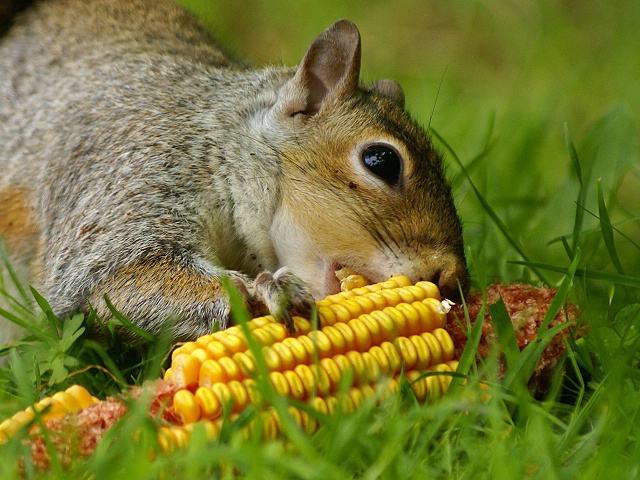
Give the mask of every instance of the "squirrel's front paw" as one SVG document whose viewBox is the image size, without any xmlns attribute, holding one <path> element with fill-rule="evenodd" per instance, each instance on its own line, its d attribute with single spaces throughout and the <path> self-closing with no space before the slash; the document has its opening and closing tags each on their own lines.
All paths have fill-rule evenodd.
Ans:
<svg viewBox="0 0 640 480">
<path fill-rule="evenodd" d="M 255 298 L 265 305 L 271 314 L 279 321 L 285 324 L 290 333 L 294 333 L 295 330 L 293 322 L 292 315 L 309 316 L 314 304 L 314 299 L 308 291 L 303 281 L 294 275 L 285 268 L 281 268 L 274 273 L 266 272 L 260 273 L 256 278 L 254 284 L 254 294 Z"/>
</svg>

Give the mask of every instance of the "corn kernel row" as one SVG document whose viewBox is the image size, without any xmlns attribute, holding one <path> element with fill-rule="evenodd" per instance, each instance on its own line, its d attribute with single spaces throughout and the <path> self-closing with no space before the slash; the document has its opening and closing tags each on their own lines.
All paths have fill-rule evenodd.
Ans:
<svg viewBox="0 0 640 480">
<path fill-rule="evenodd" d="M 285 371 L 301 364 L 310 365 L 316 360 L 343 354 L 353 351 L 364 352 L 375 346 L 390 342 L 399 343 L 398 348 L 402 351 L 409 350 L 402 360 L 412 365 L 419 361 L 428 363 L 432 357 L 441 358 L 440 349 L 454 350 L 452 343 L 442 328 L 446 317 L 438 310 L 439 302 L 431 297 L 411 303 L 400 303 L 395 306 L 373 311 L 345 321 L 338 322 L 296 337 L 287 337 L 262 347 L 262 355 L 270 371 Z M 208 386 L 214 383 L 249 378 L 256 372 L 255 358 L 252 351 L 241 348 L 239 343 L 232 343 L 241 337 L 232 335 L 228 337 L 222 337 L 228 346 L 234 345 L 238 347 L 217 358 L 211 358 L 203 348 L 196 348 L 190 353 L 181 352 L 173 357 L 172 365 L 164 376 L 182 386 L 193 384 Z M 432 333 L 437 330 L 442 339 L 436 339 Z M 212 341 L 207 345 L 216 345 L 218 341 Z M 407 337 L 413 340 L 400 340 Z"/>
<path fill-rule="evenodd" d="M 11 417 L 4 420 L 0 425 L 0 442 L 4 442 L 21 428 L 33 422 L 37 414 L 40 414 L 43 422 L 45 422 L 52 418 L 61 418 L 68 414 L 77 412 L 93 404 L 98 402 L 98 399 L 90 395 L 89 391 L 78 385 L 73 385 L 64 391 L 57 392 L 50 397 L 45 397 L 37 403 L 17 413 Z"/>
<path fill-rule="evenodd" d="M 401 303 L 410 303 L 428 298 L 439 300 L 439 294 L 436 286 L 429 282 L 419 282 L 414 285 L 406 284 L 410 281 L 405 277 L 394 277 L 388 281 L 362 288 L 334 295 L 317 302 L 319 320 L 322 326 L 332 325 L 338 322 L 344 322 L 361 315 L 381 310 L 387 307 L 394 307 Z M 206 335 L 192 342 L 187 342 L 173 351 L 172 359 L 181 354 L 194 354 L 203 359 L 207 357 L 217 360 L 249 349 L 241 326 L 234 326 L 225 330 Z M 283 340 L 289 335 L 282 324 L 276 323 L 272 316 L 266 316 L 253 319 L 248 326 L 257 342 L 264 347 Z M 293 317 L 297 336 L 309 333 L 312 328 L 311 322 L 301 317 Z M 344 299 L 343 294 L 352 294 Z"/>
<path fill-rule="evenodd" d="M 338 410 L 346 412 L 354 411 L 361 406 L 363 402 L 371 398 L 382 400 L 399 390 L 400 374 L 377 384 L 350 388 L 343 394 L 324 397 L 319 396 L 310 398 L 307 402 L 316 412 L 327 415 L 332 415 Z M 429 398 L 436 398 L 442 395 L 448 387 L 452 377 L 446 374 L 456 371 L 458 361 L 448 361 L 426 370 L 426 372 L 435 372 L 440 374 L 425 376 L 425 371 L 410 370 L 404 373 L 415 394 L 418 401 L 422 402 Z M 169 451 L 186 446 L 196 425 L 200 425 L 204 427 L 207 438 L 214 439 L 219 436 L 224 419 L 220 418 L 203 417 L 196 422 L 186 422 L 182 425 L 161 426 L 159 433 L 159 441 L 161 448 L 165 451 Z M 259 426 L 262 431 L 262 437 L 266 440 L 272 440 L 278 437 L 283 429 L 282 422 L 277 412 L 273 409 L 262 411 L 259 417 L 245 428 L 244 433 L 246 437 L 250 436 L 253 430 Z M 294 422 L 308 434 L 314 433 L 318 427 L 318 423 L 315 417 L 306 411 L 290 405 L 287 409 Z M 233 421 L 239 415 L 235 409 L 229 416 L 229 420 Z"/>
</svg>

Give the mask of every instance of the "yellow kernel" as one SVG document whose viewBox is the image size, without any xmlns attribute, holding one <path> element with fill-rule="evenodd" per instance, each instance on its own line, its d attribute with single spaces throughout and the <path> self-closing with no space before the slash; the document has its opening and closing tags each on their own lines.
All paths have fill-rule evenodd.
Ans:
<svg viewBox="0 0 640 480">
<path fill-rule="evenodd" d="M 368 351 L 366 351 L 361 354 L 365 367 L 366 380 L 362 383 L 368 383 L 377 381 L 381 375 L 381 368 L 373 355 Z"/>
<path fill-rule="evenodd" d="M 266 346 L 261 349 L 261 354 L 264 360 L 269 371 L 283 371 L 284 367 L 282 364 L 282 360 L 275 350 L 270 346 Z"/>
<path fill-rule="evenodd" d="M 198 359 L 200 363 L 204 362 L 210 358 L 206 350 L 202 348 L 195 348 L 191 353 L 191 355 Z"/>
<path fill-rule="evenodd" d="M 196 339 L 195 342 L 199 348 L 207 349 L 206 348 L 206 346 L 216 338 L 212 335 L 210 334 L 206 334 Z"/>
<path fill-rule="evenodd" d="M 405 372 L 406 379 L 411 383 L 411 387 L 415 394 L 418 401 L 422 402 L 426 399 L 428 391 L 427 380 L 434 377 L 428 377 L 419 379 L 421 372 L 414 370 L 410 370 Z"/>
<path fill-rule="evenodd" d="M 400 371 L 402 364 L 402 359 L 395 344 L 391 342 L 384 342 L 379 346 L 384 352 L 388 360 L 389 364 L 389 374 L 397 373 Z"/>
<path fill-rule="evenodd" d="M 442 347 L 436 336 L 429 332 L 425 332 L 420 335 L 428 345 L 431 355 L 431 365 L 435 365 L 439 364 L 443 362 L 443 357 L 442 359 L 443 351 Z"/>
<path fill-rule="evenodd" d="M 176 392 L 173 397 L 173 407 L 178 414 L 183 424 L 193 423 L 200 419 L 200 408 L 197 402 L 196 402 L 194 394 L 190 391 L 185 389 L 181 389 Z"/>
<path fill-rule="evenodd" d="M 224 344 L 217 340 L 213 340 L 207 344 L 206 349 L 207 352 L 212 359 L 217 360 L 226 356 L 229 356 L 231 352 L 226 348 Z"/>
<path fill-rule="evenodd" d="M 199 377 L 199 372 L 201 365 L 197 357 L 190 354 L 183 354 L 185 353 L 177 355 L 173 360 L 172 365 L 172 376 L 174 382 L 181 386 L 186 386 L 197 382 Z"/>
<path fill-rule="evenodd" d="M 277 438 L 280 432 L 280 428 L 275 413 L 272 412 L 267 415 L 263 417 L 262 429 L 263 435 L 263 439 L 267 441 L 274 440 Z"/>
<path fill-rule="evenodd" d="M 363 312 L 359 314 L 369 313 L 376 309 L 376 304 L 367 296 L 357 296 L 350 300 L 359 305 L 361 312 Z"/>
<path fill-rule="evenodd" d="M 318 314 L 320 321 L 322 325 L 334 325 L 337 321 L 337 316 L 335 312 L 328 306 L 322 306 L 318 307 Z"/>
<path fill-rule="evenodd" d="M 363 307 L 356 301 L 352 299 L 347 299 L 339 304 L 343 306 L 350 312 L 350 318 L 356 318 L 364 313 Z"/>
<path fill-rule="evenodd" d="M 345 339 L 339 330 L 332 326 L 325 326 L 322 330 L 323 334 L 328 338 L 331 345 L 332 354 L 343 354 L 346 350 L 346 343 Z"/>
<path fill-rule="evenodd" d="M 391 317 L 386 313 L 382 311 L 374 311 L 369 315 L 377 321 L 380 327 L 381 334 L 380 339 L 376 344 L 379 344 L 385 341 L 391 341 L 397 338 L 397 329 L 396 325 Z"/>
<path fill-rule="evenodd" d="M 214 384 L 220 382 L 226 382 L 229 380 L 225 369 L 221 366 L 219 362 L 211 359 L 204 362 L 200 368 L 198 384 L 202 387 L 210 387 Z"/>
<path fill-rule="evenodd" d="M 248 406 L 249 400 L 249 396 L 247 391 L 244 385 L 240 382 L 236 380 L 231 380 L 227 385 L 229 389 L 232 396 L 233 402 L 234 412 L 239 413 Z"/>
<path fill-rule="evenodd" d="M 371 335 L 365 323 L 358 319 L 354 319 L 348 322 L 348 326 L 352 329 L 354 333 L 355 343 L 355 350 L 359 352 L 365 351 L 369 349 L 371 345 Z"/>
<path fill-rule="evenodd" d="M 299 365 L 294 368 L 294 371 L 297 375 L 301 381 L 304 388 L 305 396 L 310 396 L 315 394 L 316 386 L 316 377 L 313 371 L 309 366 L 305 365 Z"/>
<path fill-rule="evenodd" d="M 307 352 L 307 355 L 312 359 L 316 358 L 317 354 L 316 346 L 312 340 L 308 335 L 304 335 L 297 338 L 298 342 L 304 347 Z"/>
<path fill-rule="evenodd" d="M 347 378 L 351 377 L 351 382 L 355 381 L 355 373 L 353 365 L 351 361 L 344 355 L 335 355 L 332 359 L 339 369 L 342 377 L 339 381 L 342 382 L 342 378 Z"/>
<path fill-rule="evenodd" d="M 374 397 L 376 394 L 374 389 L 372 385 L 367 384 L 365 385 L 360 386 L 360 390 L 362 393 L 365 399 Z"/>
<path fill-rule="evenodd" d="M 196 402 L 200 409 L 201 417 L 208 419 L 214 419 L 219 417 L 222 412 L 222 405 L 219 398 L 210 388 L 204 387 L 199 387 L 196 391 L 194 397 Z"/>
<path fill-rule="evenodd" d="M 265 316 L 252 319 L 250 323 L 254 325 L 256 329 L 260 329 L 264 327 L 266 324 L 275 322 L 275 320 L 272 316 L 268 315 L 270 316 Z"/>
<path fill-rule="evenodd" d="M 254 379 L 246 379 L 241 382 L 245 388 L 249 398 L 249 402 L 254 405 L 262 405 L 262 397 L 260 392 Z"/>
<path fill-rule="evenodd" d="M 282 343 L 288 347 L 291 351 L 295 359 L 296 364 L 304 363 L 308 363 L 309 356 L 307 351 L 303 345 L 299 342 L 297 338 L 291 337 L 283 339 Z"/>
<path fill-rule="evenodd" d="M 274 337 L 267 331 L 262 328 L 257 328 L 251 332 L 253 336 L 259 345 L 264 346 L 272 345 L 275 341 Z"/>
<path fill-rule="evenodd" d="M 395 307 L 405 318 L 406 324 L 406 328 L 404 336 L 408 336 L 420 333 L 420 319 L 418 311 L 411 305 L 406 303 L 402 303 Z"/>
<path fill-rule="evenodd" d="M 350 351 L 345 354 L 351 364 L 353 368 L 354 375 L 354 379 L 355 383 L 359 384 L 366 383 L 368 377 L 366 370 L 367 367 L 362 356 L 362 354 L 358 351 Z"/>
<path fill-rule="evenodd" d="M 402 298 L 399 293 L 395 290 L 388 289 L 384 289 L 380 291 L 381 295 L 386 299 L 387 303 L 387 305 L 391 306 L 399 304 L 402 300 Z"/>
<path fill-rule="evenodd" d="M 404 287 L 396 289 L 395 292 L 397 292 L 401 299 L 402 304 L 403 303 L 410 303 L 416 300 L 410 288 L 406 287 Z"/>
<path fill-rule="evenodd" d="M 174 359 L 176 355 L 181 354 L 189 354 L 194 350 L 200 346 L 195 342 L 185 342 L 177 348 L 173 350 L 172 355 L 172 360 Z"/>
<path fill-rule="evenodd" d="M 217 340 L 224 345 L 228 350 L 230 355 L 243 351 L 247 349 L 246 341 L 242 336 L 238 336 L 231 334 L 221 335 Z"/>
<path fill-rule="evenodd" d="M 354 331 L 345 323 L 337 323 L 331 327 L 339 332 L 344 340 L 344 351 L 348 351 L 356 349 L 356 340 Z"/>
<path fill-rule="evenodd" d="M 223 357 L 218 360 L 219 365 L 225 370 L 228 380 L 239 380 L 245 377 L 244 376 L 238 365 L 236 363 L 231 357 Z"/>
<path fill-rule="evenodd" d="M 254 375 L 257 371 L 256 363 L 250 351 L 246 352 L 239 352 L 235 354 L 231 357 L 235 363 L 239 366 L 243 377 L 248 377 Z"/>
<path fill-rule="evenodd" d="M 222 405 L 227 405 L 232 401 L 233 397 L 229 388 L 228 383 L 214 383 L 210 388 L 213 393 L 219 398 Z"/>
<path fill-rule="evenodd" d="M 290 388 L 289 383 L 283 373 L 277 371 L 269 372 L 269 378 L 274 389 L 279 395 L 284 397 L 289 396 L 290 392 Z"/>
<path fill-rule="evenodd" d="M 382 338 L 382 332 L 380 324 L 375 318 L 368 314 L 365 314 L 358 317 L 358 321 L 359 320 L 364 323 L 365 326 L 369 332 L 371 337 L 371 345 L 377 345 L 381 342 Z"/>
<path fill-rule="evenodd" d="M 285 326 L 279 323 L 267 323 L 263 328 L 273 336 L 276 342 L 280 342 L 289 336 Z"/>
<path fill-rule="evenodd" d="M 351 397 L 347 394 L 341 394 L 338 399 L 338 403 L 340 406 L 340 410 L 344 412 L 352 412 L 355 410 L 355 406 L 354 402 Z"/>
<path fill-rule="evenodd" d="M 280 366 L 279 370 L 283 371 L 292 369 L 295 365 L 295 361 L 296 357 L 288 346 L 281 342 L 276 343 L 271 347 L 280 359 Z"/>
<path fill-rule="evenodd" d="M 330 306 L 331 310 L 335 313 L 336 318 L 336 322 L 341 322 L 345 323 L 349 321 L 349 320 L 353 318 L 350 311 L 342 304 L 335 304 Z"/>
<path fill-rule="evenodd" d="M 446 321 L 447 315 L 442 311 L 442 307 L 439 300 L 431 298 L 427 298 L 422 302 L 431 309 L 432 315 L 432 321 L 434 321 L 434 328 L 442 328 L 446 325 Z"/>
<path fill-rule="evenodd" d="M 331 391 L 331 387 L 332 383 L 327 373 L 319 364 L 315 364 L 310 367 L 312 369 L 315 379 L 315 386 L 317 394 L 323 396 L 329 395 Z"/>
<path fill-rule="evenodd" d="M 394 276 L 390 278 L 390 281 L 393 281 L 397 287 L 404 287 L 412 285 L 412 281 L 407 277 L 403 275 L 397 275 L 399 276 Z"/>
<path fill-rule="evenodd" d="M 366 298 L 367 298 L 373 302 L 374 306 L 374 310 L 371 311 L 379 311 L 388 306 L 388 303 L 386 298 L 379 292 L 375 292 L 375 293 L 368 294 Z"/>
<path fill-rule="evenodd" d="M 319 366 L 326 374 L 330 384 L 329 389 L 332 391 L 336 391 L 338 388 L 342 377 L 342 373 L 338 365 L 333 358 L 324 358 L 319 361 Z"/>
<path fill-rule="evenodd" d="M 405 370 L 409 370 L 413 369 L 417 361 L 417 351 L 415 347 L 411 341 L 406 337 L 398 337 L 393 343 L 396 347 L 401 357 L 405 364 Z"/>
<path fill-rule="evenodd" d="M 89 393 L 86 389 L 79 385 L 73 385 L 67 389 L 66 393 L 70 395 L 77 400 L 81 408 L 85 408 L 99 401 Z"/>
<path fill-rule="evenodd" d="M 368 352 L 372 356 L 379 367 L 381 375 L 388 375 L 395 372 L 391 372 L 391 366 L 389 362 L 389 358 L 385 352 L 381 347 L 376 345 L 371 347 Z"/>
<path fill-rule="evenodd" d="M 334 415 L 337 410 L 338 406 L 338 401 L 336 397 L 332 396 L 325 399 L 325 401 L 327 406 L 327 410 L 330 415 Z"/>
<path fill-rule="evenodd" d="M 436 327 L 437 318 L 434 315 L 433 307 L 429 305 L 431 301 L 430 299 L 426 299 L 420 302 L 414 302 L 412 305 L 419 317 L 419 327 L 420 332 L 429 332 L 433 331 Z"/>
<path fill-rule="evenodd" d="M 417 335 L 412 335 L 409 339 L 416 349 L 417 355 L 417 359 L 416 363 L 414 367 L 419 370 L 424 370 L 432 364 L 431 352 L 429 346 L 425 340 L 421 336 Z"/>
<path fill-rule="evenodd" d="M 294 316 L 293 319 L 296 335 L 308 334 L 313 328 L 312 322 L 309 320 L 299 316 Z"/>
<path fill-rule="evenodd" d="M 10 437 L 15 435 L 18 430 L 25 425 L 21 423 L 13 417 L 11 417 L 4 420 L 0 425 L 0 430 L 6 437 Z"/>
<path fill-rule="evenodd" d="M 321 397 L 315 397 L 309 400 L 309 402 L 310 406 L 320 413 L 327 414 L 329 413 L 328 407 L 325 399 Z"/>
<path fill-rule="evenodd" d="M 45 421 L 53 417 L 61 417 L 67 414 L 79 411 L 81 407 L 77 401 L 71 396 L 66 394 L 66 392 L 57 392 L 51 396 L 52 399 L 51 408 L 44 417 Z"/>
<path fill-rule="evenodd" d="M 364 395 L 362 392 L 361 388 L 351 388 L 348 393 L 348 394 L 352 401 L 354 406 L 356 409 L 360 407 L 364 401 L 365 399 Z"/>
<path fill-rule="evenodd" d="M 297 400 L 302 400 L 304 397 L 306 392 L 302 380 L 298 374 L 293 371 L 289 370 L 282 373 L 287 382 L 289 387 L 289 393 L 291 397 Z"/>
<path fill-rule="evenodd" d="M 308 336 L 312 341 L 318 353 L 319 358 L 325 358 L 333 354 L 333 346 L 331 342 L 327 336 L 323 331 L 319 330 L 315 330 L 310 332 L 309 332 Z"/>
<path fill-rule="evenodd" d="M 434 336 L 437 338 L 442 348 L 442 361 L 445 362 L 452 360 L 454 356 L 455 351 L 455 347 L 451 338 L 449 334 L 444 328 L 439 328 L 433 331 Z"/>
<path fill-rule="evenodd" d="M 388 315 L 392 320 L 396 328 L 397 336 L 406 336 L 408 331 L 407 319 L 402 313 L 401 311 L 396 308 L 392 307 L 387 307 L 382 310 L 382 312 Z"/>
<path fill-rule="evenodd" d="M 439 301 L 441 297 L 438 287 L 434 283 L 426 281 L 421 281 L 414 284 L 418 287 L 422 289 L 425 293 L 427 298 L 433 298 Z"/>
</svg>

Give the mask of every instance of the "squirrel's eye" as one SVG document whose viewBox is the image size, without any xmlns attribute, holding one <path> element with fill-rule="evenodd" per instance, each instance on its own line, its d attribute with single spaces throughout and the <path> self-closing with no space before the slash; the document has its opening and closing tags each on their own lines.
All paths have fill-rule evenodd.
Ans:
<svg viewBox="0 0 640 480">
<path fill-rule="evenodd" d="M 397 152 L 393 149 L 384 145 L 373 145 L 366 148 L 362 154 L 362 160 L 365 166 L 373 173 L 388 183 L 393 184 L 397 184 L 399 180 L 402 166 L 400 158 Z"/>
</svg>

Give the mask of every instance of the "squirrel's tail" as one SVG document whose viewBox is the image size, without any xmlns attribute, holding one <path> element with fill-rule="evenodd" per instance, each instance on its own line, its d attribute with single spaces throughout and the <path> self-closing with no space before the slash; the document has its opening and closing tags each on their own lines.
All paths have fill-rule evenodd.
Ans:
<svg viewBox="0 0 640 480">
<path fill-rule="evenodd" d="M 35 1 L 33 0 L 0 0 L 0 38 L 8 30 L 15 15 L 19 12 L 25 9 Z"/>
</svg>

